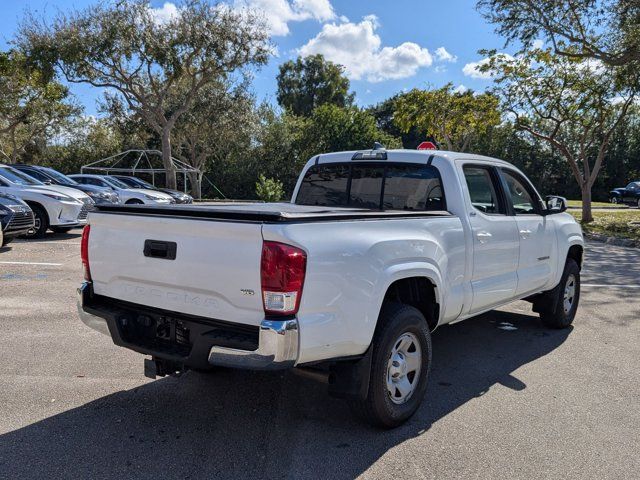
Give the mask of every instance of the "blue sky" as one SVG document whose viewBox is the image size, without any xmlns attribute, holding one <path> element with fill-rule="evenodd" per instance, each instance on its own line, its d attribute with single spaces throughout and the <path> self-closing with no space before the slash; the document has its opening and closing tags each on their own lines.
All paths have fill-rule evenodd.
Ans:
<svg viewBox="0 0 640 480">
<path fill-rule="evenodd" d="M 426 0 L 226 0 L 237 6 L 248 6 L 264 12 L 277 52 L 268 65 L 256 73 L 253 86 L 258 98 L 275 102 L 276 77 L 279 64 L 300 54 L 322 53 L 330 59 L 345 65 L 358 105 L 374 104 L 400 91 L 418 87 L 440 86 L 448 82 L 460 87 L 482 90 L 490 86 L 491 80 L 483 77 L 474 70 L 475 63 L 483 59 L 477 52 L 482 48 L 502 50 L 503 40 L 494 34 L 492 25 L 486 23 L 476 9 L 474 0 L 451 0 L 447 2 Z M 57 11 L 75 7 L 82 8 L 96 2 L 90 0 L 18 0 L 4 3 L 0 19 L 0 39 L 5 49 L 17 29 L 20 19 L 27 8 L 52 17 Z M 102 94 L 92 87 L 74 85 L 71 90 L 85 106 L 87 114 L 96 114 L 95 100 Z M 153 0 L 151 4 L 160 15 L 171 15 L 176 7 L 170 2 Z"/>
</svg>

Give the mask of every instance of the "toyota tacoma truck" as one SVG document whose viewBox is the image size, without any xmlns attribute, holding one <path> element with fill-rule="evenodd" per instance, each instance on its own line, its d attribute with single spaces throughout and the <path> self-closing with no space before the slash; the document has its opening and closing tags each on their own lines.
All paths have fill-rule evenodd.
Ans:
<svg viewBox="0 0 640 480">
<path fill-rule="evenodd" d="M 565 328 L 573 322 L 579 300 L 584 237 L 560 196 L 543 199 L 523 173 L 505 161 L 470 154 L 439 151 L 386 150 L 378 146 L 371 150 L 322 154 L 312 158 L 301 172 L 290 203 L 176 206 L 101 206 L 90 214 L 80 245 L 85 281 L 78 291 L 78 311 L 83 323 L 111 337 L 115 344 L 146 355 L 145 374 L 152 376 L 228 367 L 243 369 L 290 369 L 326 381 L 330 394 L 347 399 L 354 412 L 370 423 L 389 428 L 403 423 L 417 410 L 424 397 L 431 363 L 431 333 L 439 326 L 467 319 L 522 298 L 530 302 L 546 327 Z"/>
</svg>

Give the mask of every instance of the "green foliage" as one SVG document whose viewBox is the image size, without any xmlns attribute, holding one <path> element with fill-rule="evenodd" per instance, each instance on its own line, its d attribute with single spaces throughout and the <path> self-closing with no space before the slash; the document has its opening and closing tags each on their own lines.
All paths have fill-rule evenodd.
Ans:
<svg viewBox="0 0 640 480">
<path fill-rule="evenodd" d="M 280 66 L 277 78 L 277 102 L 289 113 L 300 116 L 309 116 L 316 107 L 329 104 L 341 107 L 346 107 L 351 105 L 353 101 L 353 95 L 348 92 L 350 84 L 349 80 L 343 75 L 344 68 L 324 59 L 323 55 L 314 55 L 303 58 L 298 57 L 296 61 L 288 61 Z"/>
<path fill-rule="evenodd" d="M 555 53 L 564 56 L 580 59 L 590 58 L 599 60 L 611 66 L 628 67 L 622 71 L 631 74 L 640 66 L 640 1 L 631 0 L 479 0 L 478 5 L 486 18 L 498 25 L 497 31 L 509 41 L 522 41 L 526 47 L 530 47 L 533 41 L 542 37 L 550 41 Z"/>
<path fill-rule="evenodd" d="M 371 149 L 375 141 L 389 149 L 401 147 L 400 140 L 378 129 L 374 116 L 365 110 L 354 107 L 341 108 L 333 105 L 324 105 L 315 109 L 309 118 L 303 133 L 304 156 L 308 158 L 319 153 L 337 151 Z"/>
<path fill-rule="evenodd" d="M 423 90 L 415 89 L 399 97 L 395 103 L 396 109 L 394 116 L 394 121 L 405 133 L 415 129 L 443 144 L 449 151 L 468 151 L 474 139 L 486 132 L 489 128 L 498 124 L 501 118 L 498 108 L 498 99 L 494 95 L 486 93 L 475 94 L 471 91 L 461 92 L 455 92 L 451 83 L 441 88 L 432 90 Z"/>
<path fill-rule="evenodd" d="M 255 188 L 256 194 L 259 199 L 268 202 L 278 202 L 284 197 L 284 191 L 282 182 L 271 178 L 267 178 L 262 174 L 260 174 L 256 183 Z"/>
<path fill-rule="evenodd" d="M 29 66 L 28 60 L 23 53 L 15 50 L 0 53 L 0 151 L 7 160 L 13 163 L 43 135 L 52 136 L 58 133 L 63 125 L 71 116 L 79 114 L 81 110 L 72 100 L 66 87 L 54 81 L 42 70 Z"/>
</svg>

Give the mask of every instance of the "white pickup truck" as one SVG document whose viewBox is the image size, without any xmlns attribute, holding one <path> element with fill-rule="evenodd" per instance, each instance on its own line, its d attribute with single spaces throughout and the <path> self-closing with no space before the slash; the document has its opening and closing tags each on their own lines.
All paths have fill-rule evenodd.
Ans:
<svg viewBox="0 0 640 480">
<path fill-rule="evenodd" d="M 115 344 L 151 356 L 144 364 L 148 376 L 174 374 L 189 369 L 212 369 L 219 366 L 249 369 L 289 368 L 327 381 L 330 394 L 348 399 L 355 412 L 371 423 L 385 427 L 397 426 L 414 414 L 424 397 L 431 360 L 431 332 L 439 326 L 472 317 L 521 298 L 530 301 L 546 326 L 563 329 L 573 322 L 579 299 L 584 237 L 560 196 L 543 200 L 523 173 L 507 162 L 470 154 L 440 151 L 376 150 L 322 154 L 311 159 L 302 170 L 290 203 L 201 206 L 100 206 L 90 216 L 81 241 L 85 282 L 79 290 L 78 311 L 84 324 L 111 336 Z"/>
</svg>

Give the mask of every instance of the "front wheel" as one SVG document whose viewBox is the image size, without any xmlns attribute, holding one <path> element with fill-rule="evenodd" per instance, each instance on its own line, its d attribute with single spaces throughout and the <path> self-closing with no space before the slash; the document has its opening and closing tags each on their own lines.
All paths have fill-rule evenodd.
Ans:
<svg viewBox="0 0 640 480">
<path fill-rule="evenodd" d="M 569 257 L 566 262 L 561 280 L 553 296 L 553 300 L 549 308 L 543 310 L 540 314 L 541 319 L 544 325 L 551 328 L 559 329 L 569 327 L 574 320 L 579 302 L 580 294 L 580 270 L 575 260 Z"/>
<path fill-rule="evenodd" d="M 640 197 L 637 201 L 637 206 L 640 210 Z"/>
<path fill-rule="evenodd" d="M 384 428 L 392 428 L 400 425 L 412 416 L 419 407 L 425 395 L 428 376 L 431 364 L 431 340 L 427 322 L 419 310 L 410 306 L 399 304 L 391 304 L 384 307 L 379 319 L 379 324 L 372 343 L 372 361 L 368 394 L 364 400 L 350 400 L 350 406 L 354 414 L 372 425 Z"/>
<path fill-rule="evenodd" d="M 125 202 L 126 205 L 140 205 L 144 203 L 141 200 L 137 199 L 131 199 Z"/>
<path fill-rule="evenodd" d="M 34 220 L 35 226 L 28 233 L 24 235 L 24 238 L 42 238 L 45 236 L 46 232 L 49 227 L 49 218 L 47 213 L 45 209 L 39 205 L 29 204 L 34 214 Z"/>
</svg>

